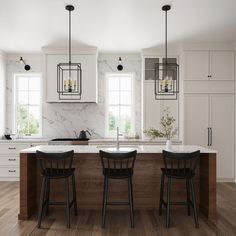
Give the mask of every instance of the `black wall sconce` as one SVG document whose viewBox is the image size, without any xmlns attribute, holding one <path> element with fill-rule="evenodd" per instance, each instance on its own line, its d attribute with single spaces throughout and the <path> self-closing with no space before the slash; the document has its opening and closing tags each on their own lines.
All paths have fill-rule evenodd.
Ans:
<svg viewBox="0 0 236 236">
<path fill-rule="evenodd" d="M 118 71 L 122 71 L 123 69 L 122 60 L 120 56 L 119 59 L 119 63 L 117 67 L 117 69 Z"/>
<path fill-rule="evenodd" d="M 24 68 L 27 72 L 28 71 L 31 69 L 30 65 L 26 64 L 22 57 L 20 57 L 20 63 L 23 64 L 24 64 Z"/>
</svg>

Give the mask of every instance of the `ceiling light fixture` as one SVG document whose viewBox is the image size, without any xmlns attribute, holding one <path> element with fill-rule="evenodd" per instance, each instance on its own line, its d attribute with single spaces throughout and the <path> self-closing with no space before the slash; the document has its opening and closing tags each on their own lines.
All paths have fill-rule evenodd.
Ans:
<svg viewBox="0 0 236 236">
<path fill-rule="evenodd" d="M 81 99 L 82 89 L 82 74 L 81 63 L 72 63 L 71 60 L 71 13 L 74 9 L 74 5 L 66 5 L 65 9 L 69 12 L 69 62 L 67 63 L 59 63 L 57 66 L 57 91 L 59 95 L 59 99 L 62 100 L 79 100 Z M 71 96 L 66 96 L 66 95 L 70 95 Z"/>
<path fill-rule="evenodd" d="M 176 59 L 174 58 L 175 61 L 173 63 L 173 58 L 168 58 L 167 55 L 167 12 L 171 9 L 171 5 L 165 5 L 161 8 L 165 13 L 165 57 L 162 62 L 163 63 L 156 63 L 155 66 L 155 99 L 158 100 L 175 100 L 177 99 L 177 95 L 179 92 L 179 66 L 176 62 Z"/>
<path fill-rule="evenodd" d="M 24 69 L 27 71 L 28 71 L 32 68 L 27 64 L 26 64 L 23 58 L 24 57 L 20 57 L 20 63 L 24 65 Z"/>
<path fill-rule="evenodd" d="M 119 62 L 117 63 L 119 63 L 117 67 L 117 70 L 122 71 L 123 69 L 122 60 L 120 56 L 119 58 Z"/>
</svg>

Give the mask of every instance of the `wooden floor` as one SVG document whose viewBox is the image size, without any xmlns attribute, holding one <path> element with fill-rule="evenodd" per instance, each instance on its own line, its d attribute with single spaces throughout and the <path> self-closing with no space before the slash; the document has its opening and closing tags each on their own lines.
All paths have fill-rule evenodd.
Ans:
<svg viewBox="0 0 236 236">
<path fill-rule="evenodd" d="M 171 213 L 171 229 L 165 229 L 165 214 L 161 217 L 158 216 L 157 210 L 149 211 L 135 211 L 135 228 L 131 229 L 129 225 L 129 216 L 128 211 L 118 211 L 114 210 L 108 212 L 107 223 L 106 229 L 102 229 L 100 225 L 101 217 L 100 211 L 80 211 L 77 217 L 72 216 L 71 230 L 66 228 L 65 211 L 61 206 L 51 210 L 49 216 L 43 220 L 42 229 L 37 229 L 36 224 L 36 218 L 29 221 L 18 221 L 17 217 L 19 209 L 19 184 L 16 182 L 0 182 L 0 235 L 8 236 L 9 235 L 15 236 L 20 235 L 54 235 L 58 236 L 63 235 L 79 235 L 83 236 L 92 235 L 96 236 L 103 235 L 131 235 L 150 236 L 154 235 L 159 236 L 164 236 L 207 235 L 211 236 L 216 235 L 225 235 L 230 236 L 236 235 L 236 184 L 232 183 L 218 183 L 217 188 L 218 221 L 211 222 L 200 215 L 200 228 L 195 230 L 193 217 L 187 216 L 185 207 L 180 207 Z"/>
</svg>

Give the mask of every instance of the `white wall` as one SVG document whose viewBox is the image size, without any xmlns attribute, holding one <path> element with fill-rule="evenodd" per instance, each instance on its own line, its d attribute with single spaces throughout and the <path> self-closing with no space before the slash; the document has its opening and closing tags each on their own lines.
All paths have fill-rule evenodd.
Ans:
<svg viewBox="0 0 236 236">
<path fill-rule="evenodd" d="M 74 137 L 74 130 L 78 133 L 81 129 L 91 128 L 94 132 L 93 138 L 100 137 L 104 137 L 105 133 L 105 76 L 106 72 L 117 72 L 117 65 L 119 56 L 122 56 L 122 59 L 124 68 L 124 72 L 135 72 L 135 127 L 136 131 L 140 136 L 141 132 L 141 58 L 140 54 L 130 55 L 104 54 L 98 57 L 98 104 L 92 103 L 45 103 L 43 100 L 43 136 L 47 138 L 62 137 Z M 23 67 L 19 62 L 20 56 L 22 56 L 26 62 L 30 65 L 32 69 L 30 72 L 43 72 L 43 66 L 42 55 L 25 54 L 26 55 L 8 55 L 7 62 L 7 72 L 6 95 L 6 100 L 7 104 L 6 111 L 6 132 L 10 133 L 12 132 L 13 116 L 13 95 L 12 90 L 13 74 L 21 72 L 26 73 Z"/>
<path fill-rule="evenodd" d="M 4 134 L 5 128 L 5 95 L 5 68 L 6 70 L 5 61 L 5 57 L 4 53 L 0 51 L 0 137 Z"/>
</svg>

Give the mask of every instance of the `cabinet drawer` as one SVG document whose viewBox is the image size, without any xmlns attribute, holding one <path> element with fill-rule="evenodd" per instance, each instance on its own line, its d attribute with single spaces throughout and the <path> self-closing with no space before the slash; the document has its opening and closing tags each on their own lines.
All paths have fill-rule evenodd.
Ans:
<svg viewBox="0 0 236 236">
<path fill-rule="evenodd" d="M 0 167 L 0 177 L 19 177 L 19 168 L 17 167 Z"/>
<path fill-rule="evenodd" d="M 5 153 L 7 154 L 14 153 L 18 153 L 22 150 L 30 147 L 30 145 L 28 144 L 13 144 L 15 143 L 11 144 L 11 143 L 9 144 L 0 144 L 0 152 L 1 154 Z"/>
<path fill-rule="evenodd" d="M 16 155 L 0 155 L 0 167 L 1 165 L 10 166 L 19 166 L 19 154 L 14 154 Z"/>
</svg>

